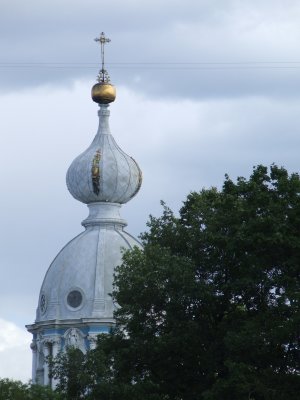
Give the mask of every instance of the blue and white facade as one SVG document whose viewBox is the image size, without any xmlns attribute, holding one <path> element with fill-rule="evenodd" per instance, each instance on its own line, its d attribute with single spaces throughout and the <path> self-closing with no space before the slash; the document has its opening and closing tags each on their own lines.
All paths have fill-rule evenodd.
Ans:
<svg viewBox="0 0 300 400">
<path fill-rule="evenodd" d="M 78 347 L 84 352 L 95 347 L 97 334 L 109 332 L 114 323 L 113 313 L 115 306 L 110 295 L 112 291 L 113 274 L 116 267 L 122 263 L 122 250 L 140 246 L 138 241 L 124 230 L 126 223 L 120 216 L 120 206 L 130 200 L 140 189 L 142 178 L 141 171 L 134 159 L 123 152 L 116 143 L 110 132 L 108 104 L 99 104 L 99 129 L 91 145 L 73 161 L 67 173 L 67 186 L 71 194 L 78 200 L 88 205 L 89 215 L 82 223 L 85 230 L 67 244 L 56 257 L 46 273 L 40 292 L 35 323 L 26 327 L 33 335 L 31 347 L 33 355 L 32 380 L 36 384 L 56 386 L 55 380 L 50 381 L 47 361 L 47 356 L 54 355 L 70 346 Z"/>
</svg>

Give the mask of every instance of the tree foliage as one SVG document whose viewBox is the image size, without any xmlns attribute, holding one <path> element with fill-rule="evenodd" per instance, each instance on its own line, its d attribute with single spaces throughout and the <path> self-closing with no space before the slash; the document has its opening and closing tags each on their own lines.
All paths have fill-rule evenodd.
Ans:
<svg viewBox="0 0 300 400">
<path fill-rule="evenodd" d="M 194 400 L 268 400 L 299 399 L 300 387 L 300 312 L 300 180 L 297 174 L 289 174 L 285 169 L 272 165 L 269 171 L 263 166 L 255 167 L 248 181 L 240 176 L 235 183 L 227 175 L 221 191 L 214 188 L 189 194 L 181 209 L 178 218 L 166 205 L 161 218 L 150 217 L 149 231 L 142 236 L 144 250 L 135 249 L 125 254 L 123 263 L 116 271 L 113 296 L 120 307 L 115 313 L 116 329 L 109 335 L 100 335 L 97 348 L 85 357 L 86 370 L 91 367 L 87 398 L 93 399 Z"/>
<path fill-rule="evenodd" d="M 49 363 L 50 377 L 56 379 L 57 386 L 56 391 L 64 396 L 64 399 L 69 400 L 77 400 L 85 398 L 90 389 L 91 375 L 92 367 L 91 369 L 87 360 L 87 355 L 83 354 L 82 351 L 74 347 L 69 347 L 67 351 L 59 353 L 56 358 L 49 357 L 48 361 Z M 97 369 L 98 373 L 100 372 L 98 367 Z"/>
<path fill-rule="evenodd" d="M 21 382 L 7 379 L 0 379 L 0 400 L 63 400 L 61 396 L 57 393 L 55 393 L 48 387 L 30 384 L 25 384 Z"/>
</svg>

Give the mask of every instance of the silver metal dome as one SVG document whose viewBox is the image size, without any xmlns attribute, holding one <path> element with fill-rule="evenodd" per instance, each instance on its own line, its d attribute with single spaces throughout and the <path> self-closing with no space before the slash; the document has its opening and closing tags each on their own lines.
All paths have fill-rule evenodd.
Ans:
<svg viewBox="0 0 300 400">
<path fill-rule="evenodd" d="M 50 266 L 46 274 L 41 288 L 36 318 L 38 322 L 53 320 L 59 321 L 85 318 L 85 320 L 96 318 L 104 322 L 113 322 L 113 313 L 114 307 L 111 295 L 114 269 L 122 263 L 122 254 L 124 250 L 131 249 L 135 246 L 140 246 L 139 242 L 123 229 L 126 224 L 120 217 L 119 211 L 120 205 L 109 203 L 94 203 L 89 205 L 90 215 L 82 224 L 87 228 L 84 232 L 73 239 L 60 251 Z"/>
<path fill-rule="evenodd" d="M 115 141 L 110 132 L 108 119 L 110 114 L 107 104 L 100 104 L 99 117 L 99 126 L 98 131 L 92 143 L 89 148 L 77 157 L 72 163 L 68 170 L 66 180 L 68 189 L 74 198 L 82 202 L 87 204 L 95 202 L 109 202 L 122 204 L 128 202 L 132 197 L 136 195 L 140 188 L 142 180 L 142 174 L 138 165 L 134 159 L 122 151 Z"/>
</svg>

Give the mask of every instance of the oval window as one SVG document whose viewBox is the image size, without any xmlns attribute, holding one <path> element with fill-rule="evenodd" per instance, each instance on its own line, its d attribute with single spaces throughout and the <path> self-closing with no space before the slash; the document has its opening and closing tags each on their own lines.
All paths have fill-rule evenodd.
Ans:
<svg viewBox="0 0 300 400">
<path fill-rule="evenodd" d="M 73 290 L 68 294 L 67 298 L 67 302 L 70 307 L 74 308 L 78 308 L 81 304 L 83 299 L 82 296 L 81 292 L 77 290 Z"/>
</svg>

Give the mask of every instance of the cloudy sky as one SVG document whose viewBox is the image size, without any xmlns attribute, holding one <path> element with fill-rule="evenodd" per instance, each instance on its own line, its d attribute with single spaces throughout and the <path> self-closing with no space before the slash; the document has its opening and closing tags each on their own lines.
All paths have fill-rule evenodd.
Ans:
<svg viewBox="0 0 300 400">
<path fill-rule="evenodd" d="M 149 214 L 159 215 L 161 198 L 177 212 L 189 191 L 212 186 L 220 187 L 226 172 L 234 179 L 240 175 L 248 177 L 254 165 L 275 163 L 284 166 L 291 172 L 299 171 L 300 125 L 300 58 L 299 53 L 300 31 L 300 2 L 293 0 L 109 0 L 0 0 L 0 146 L 1 220 L 0 269 L 0 376 L 27 380 L 31 374 L 30 336 L 23 326 L 34 321 L 40 285 L 47 268 L 62 246 L 82 230 L 80 223 L 87 215 L 87 207 L 72 198 L 65 187 L 65 173 L 72 160 L 89 145 L 97 129 L 97 105 L 90 100 L 90 92 L 99 68 L 100 48 L 93 40 L 102 30 L 113 40 L 106 48 L 107 67 L 117 90 L 117 101 L 111 105 L 111 130 L 121 148 L 136 159 L 143 171 L 144 179 L 141 191 L 130 203 L 124 206 L 122 215 L 128 220 L 128 232 L 137 235 L 144 230 Z"/>
</svg>

